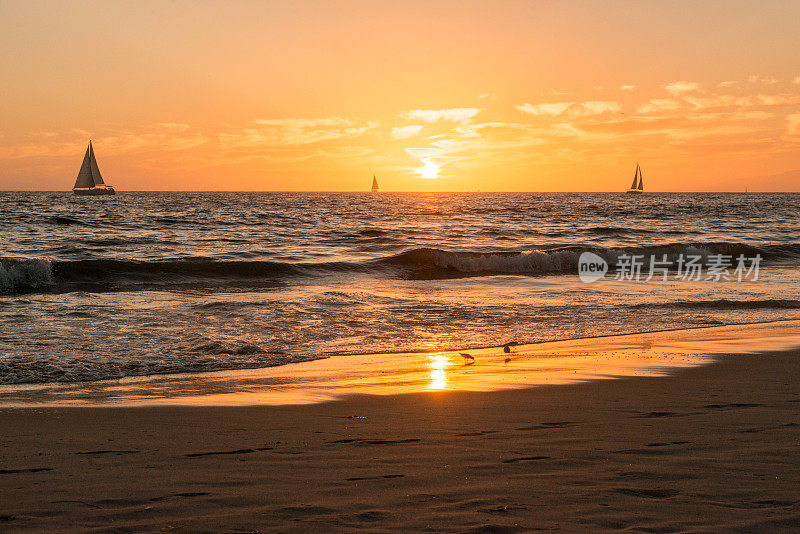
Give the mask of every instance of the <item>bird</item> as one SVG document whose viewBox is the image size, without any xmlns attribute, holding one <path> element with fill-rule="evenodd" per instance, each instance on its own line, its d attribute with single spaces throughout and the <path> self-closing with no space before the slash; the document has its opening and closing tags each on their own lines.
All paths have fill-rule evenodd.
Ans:
<svg viewBox="0 0 800 534">
<path fill-rule="evenodd" d="M 503 348 L 504 353 L 510 353 L 511 351 L 510 346 L 509 344 L 505 344 Z"/>
<path fill-rule="evenodd" d="M 465 364 L 463 365 L 471 365 L 475 362 L 474 357 L 469 354 L 465 353 L 459 353 L 464 359 L 465 360 Z"/>
</svg>

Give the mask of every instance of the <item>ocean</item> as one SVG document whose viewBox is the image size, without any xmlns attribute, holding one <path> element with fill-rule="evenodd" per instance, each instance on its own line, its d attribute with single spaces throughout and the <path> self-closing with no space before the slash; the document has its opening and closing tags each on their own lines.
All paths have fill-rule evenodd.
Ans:
<svg viewBox="0 0 800 534">
<path fill-rule="evenodd" d="M 142 376 L 283 366 L 307 360 L 357 354 L 452 350 L 615 334 L 800 318 L 800 194 L 647 193 L 638 196 L 610 193 L 239 193 L 123 192 L 111 197 L 78 197 L 66 192 L 1 192 L 0 197 L 0 384 L 74 383 Z M 685 279 L 677 272 L 679 257 L 697 256 L 705 269 L 719 256 L 734 263 L 721 279 Z M 634 255 L 644 258 L 646 272 L 651 256 L 670 262 L 670 271 L 649 280 L 615 276 L 615 268 Z M 578 275 L 580 256 L 590 251 L 607 262 L 610 270 L 602 279 L 586 284 Z M 734 270 L 738 256 L 758 265 L 739 281 Z"/>
</svg>

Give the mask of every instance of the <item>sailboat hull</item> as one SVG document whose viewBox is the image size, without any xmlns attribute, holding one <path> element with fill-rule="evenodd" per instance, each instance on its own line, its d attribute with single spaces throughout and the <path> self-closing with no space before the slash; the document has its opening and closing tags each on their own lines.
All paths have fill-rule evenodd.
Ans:
<svg viewBox="0 0 800 534">
<path fill-rule="evenodd" d="M 630 189 L 624 192 L 627 194 L 642 194 L 643 192 L 642 190 L 636 189 Z"/>
<path fill-rule="evenodd" d="M 115 190 L 111 187 L 104 188 L 73 189 L 73 193 L 77 195 L 84 196 L 91 196 L 112 195 L 116 195 Z"/>
</svg>

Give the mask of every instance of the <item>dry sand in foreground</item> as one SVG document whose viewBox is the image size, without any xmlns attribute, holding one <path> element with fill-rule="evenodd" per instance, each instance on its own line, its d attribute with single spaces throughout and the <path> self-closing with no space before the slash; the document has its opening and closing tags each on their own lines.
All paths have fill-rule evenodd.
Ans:
<svg viewBox="0 0 800 534">
<path fill-rule="evenodd" d="M 0 454 L 0 530 L 228 531 L 399 531 L 508 532 L 538 529 L 573 531 L 626 530 L 653 532 L 743 530 L 800 530 L 800 351 L 751 356 L 728 356 L 711 366 L 680 370 L 672 377 L 633 378 L 489 393 L 430 393 L 385 397 L 359 397 L 317 405 L 270 407 L 215 407 L 1 409 L 2 447 Z"/>
</svg>

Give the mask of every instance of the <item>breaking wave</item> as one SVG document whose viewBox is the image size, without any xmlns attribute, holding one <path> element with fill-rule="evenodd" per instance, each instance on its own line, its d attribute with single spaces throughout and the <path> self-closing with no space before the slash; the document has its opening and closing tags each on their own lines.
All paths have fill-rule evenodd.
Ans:
<svg viewBox="0 0 800 534">
<path fill-rule="evenodd" d="M 36 291 L 66 291 L 81 290 L 110 291 L 186 284 L 215 285 L 240 282 L 250 284 L 285 284 L 293 278 L 320 276 L 341 273 L 359 273 L 418 279 L 456 278 L 470 276 L 497 275 L 541 275 L 576 272 L 580 253 L 589 251 L 599 255 L 613 266 L 622 254 L 655 255 L 660 259 L 664 254 L 673 261 L 680 255 L 699 255 L 706 261 L 710 255 L 724 254 L 736 258 L 740 253 L 749 258 L 759 254 L 765 265 L 773 264 L 800 263 L 800 244 L 754 246 L 738 243 L 674 243 L 674 244 L 628 247 L 548 246 L 526 251 L 461 251 L 432 248 L 415 248 L 393 255 L 362 261 L 321 262 L 233 261 L 199 257 L 152 261 L 115 259 L 57 260 L 47 259 L 0 259 L 0 293 L 7 294 Z"/>
</svg>

